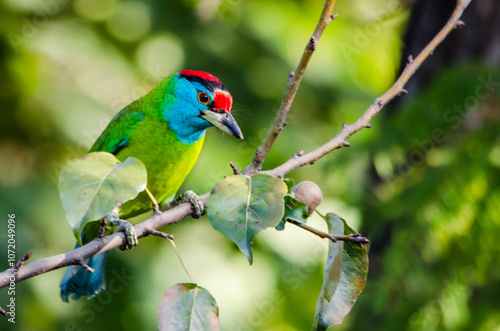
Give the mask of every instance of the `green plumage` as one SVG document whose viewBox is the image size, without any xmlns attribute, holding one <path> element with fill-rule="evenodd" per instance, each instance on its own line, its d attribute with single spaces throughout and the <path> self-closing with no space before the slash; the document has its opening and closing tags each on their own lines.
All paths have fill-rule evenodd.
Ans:
<svg viewBox="0 0 500 331">
<path fill-rule="evenodd" d="M 120 161 L 124 161 L 127 157 L 135 157 L 142 161 L 148 171 L 148 188 L 158 201 L 160 205 L 174 196 L 178 190 L 195 163 L 201 150 L 204 140 L 204 136 L 192 144 L 185 144 L 179 141 L 175 132 L 169 128 L 168 123 L 163 119 L 162 106 L 176 104 L 169 83 L 171 78 L 164 81 L 148 94 L 129 105 L 116 115 L 91 148 L 89 152 L 102 151 L 114 154 Z M 120 218 L 127 218 L 135 216 L 152 209 L 152 202 L 146 193 L 142 192 L 135 199 L 124 204 L 120 209 Z"/>
<path fill-rule="evenodd" d="M 130 104 L 113 118 L 107 127 L 91 148 L 90 152 L 103 151 L 114 154 L 121 162 L 130 157 L 138 158 L 146 166 L 148 179 L 147 186 L 160 205 L 174 196 L 194 165 L 202 148 L 206 129 L 213 126 L 239 139 L 243 138 L 241 131 L 230 113 L 232 98 L 223 84 L 213 75 L 199 71 L 185 70 L 171 76 L 164 80 L 148 94 Z M 72 266 L 68 268 L 60 286 L 62 300 L 68 302 L 69 298 L 77 299 L 83 296 L 92 296 L 98 294 L 104 286 L 104 273 L 107 251 L 91 257 L 84 262 L 96 271 L 92 274 L 79 266 Z M 142 192 L 134 199 L 120 206 L 120 218 L 129 218 L 151 210 L 154 204 L 146 193 Z M 82 242 L 86 243 L 96 237 L 100 222 L 92 222 L 87 225 L 83 233 Z M 132 242 L 137 244 L 137 239 L 133 237 Z"/>
</svg>

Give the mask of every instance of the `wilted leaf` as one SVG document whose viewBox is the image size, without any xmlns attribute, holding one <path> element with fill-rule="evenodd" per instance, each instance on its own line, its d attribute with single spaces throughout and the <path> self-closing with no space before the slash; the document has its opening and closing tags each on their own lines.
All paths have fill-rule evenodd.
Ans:
<svg viewBox="0 0 500 331">
<path fill-rule="evenodd" d="M 244 175 L 237 175 L 226 178 L 215 185 L 212 192 L 207 201 L 207 213 L 213 227 L 231 240 L 234 241 L 252 264 L 252 259 L 251 239 L 260 231 L 268 227 L 275 227 L 280 221 L 284 212 L 284 206 L 283 199 L 287 189 L 284 182 L 272 176 L 259 174 L 251 178 Z"/>
<path fill-rule="evenodd" d="M 95 152 L 87 155 L 83 158 L 69 161 L 63 170 L 59 183 L 60 196 L 67 220 L 72 227 L 75 236 L 80 243 L 80 234 L 84 226 L 89 222 L 101 219 L 117 206 L 124 202 L 134 198 L 146 188 L 147 178 L 147 173 L 143 163 L 134 158 L 128 158 L 122 163 L 111 154 L 103 152 Z"/>
<path fill-rule="evenodd" d="M 351 309 L 363 289 L 365 285 L 368 269 L 368 262 L 367 251 L 365 247 L 360 247 L 353 243 L 340 241 L 329 243 L 328 257 L 325 272 L 322 289 L 318 299 L 313 330 L 325 330 L 330 326 L 340 324 Z M 328 213 L 325 219 L 327 221 L 330 234 L 345 235 L 356 233 L 349 227 L 345 221 L 333 213 Z"/>
<path fill-rule="evenodd" d="M 216 301 L 207 290 L 192 283 L 186 283 L 182 284 L 177 284 L 167 290 L 163 297 L 159 307 L 158 318 L 158 325 L 160 331 L 212 331 L 220 330 L 218 316 L 219 310 Z"/>
</svg>

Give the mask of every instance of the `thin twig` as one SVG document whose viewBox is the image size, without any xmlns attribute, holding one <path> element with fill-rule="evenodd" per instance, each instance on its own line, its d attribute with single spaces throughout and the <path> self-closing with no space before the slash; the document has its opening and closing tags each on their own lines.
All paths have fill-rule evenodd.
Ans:
<svg viewBox="0 0 500 331">
<path fill-rule="evenodd" d="M 152 229 L 149 230 L 149 235 L 158 236 L 163 238 L 167 240 L 174 240 L 174 236 L 170 234 L 169 234 L 159 231 Z"/>
<path fill-rule="evenodd" d="M 245 169 L 242 173 L 250 176 L 261 171 L 262 165 L 266 156 L 286 123 L 285 121 L 307 66 L 317 46 L 319 40 L 325 29 L 330 22 L 338 16 L 332 15 L 332 11 L 335 4 L 335 0 L 326 0 L 320 18 L 314 31 L 303 52 L 302 57 L 295 71 L 290 73 L 287 86 L 283 98 L 272 126 L 267 133 L 262 143 L 256 151 L 252 161 Z"/>
<path fill-rule="evenodd" d="M 80 260 L 76 263 L 79 265 L 87 271 L 94 274 L 95 270 L 87 264 L 82 260 Z"/>
<path fill-rule="evenodd" d="M 414 60 L 412 56 L 409 56 L 407 65 L 400 76 L 390 89 L 375 101 L 356 122 L 351 125 L 345 123 L 339 134 L 331 140 L 313 151 L 306 154 L 301 157 L 293 157 L 283 164 L 272 170 L 268 171 L 263 171 L 262 173 L 278 177 L 282 177 L 286 174 L 297 168 L 313 163 L 323 156 L 336 149 L 350 146 L 350 144 L 346 141 L 350 136 L 364 128 L 371 128 L 370 120 L 377 115 L 380 110 L 389 102 L 399 95 L 408 93 L 404 88 L 410 78 L 426 59 L 433 53 L 436 48 L 447 36 L 455 28 L 465 26 L 459 19 L 465 9 L 472 0 L 458 0 L 457 5 L 446 25 L 441 30 L 421 52 Z"/>
<path fill-rule="evenodd" d="M 288 219 L 287 222 L 291 223 L 321 238 L 325 238 L 331 240 L 335 242 L 338 240 L 342 241 L 346 241 L 354 243 L 358 245 L 364 244 L 368 244 L 369 240 L 357 233 L 349 235 L 335 235 L 324 232 L 316 229 L 308 225 L 294 220 Z"/>
<path fill-rule="evenodd" d="M 231 162 L 229 163 L 233 171 L 234 176 L 235 175 L 239 175 L 241 173 L 237 167 L 233 162 Z"/>
</svg>

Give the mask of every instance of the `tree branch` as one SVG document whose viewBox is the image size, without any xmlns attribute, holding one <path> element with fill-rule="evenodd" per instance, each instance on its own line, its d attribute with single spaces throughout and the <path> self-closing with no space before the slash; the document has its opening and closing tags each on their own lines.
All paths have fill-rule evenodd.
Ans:
<svg viewBox="0 0 500 331">
<path fill-rule="evenodd" d="M 71 265 L 82 265 L 82 261 L 90 257 L 117 247 L 124 245 L 125 241 L 125 235 L 122 231 L 103 238 L 97 238 L 85 245 L 65 253 L 41 259 L 29 264 L 24 265 L 18 269 L 14 268 L 8 269 L 0 273 L 0 288 L 10 285 L 10 277 L 15 273 L 15 281 L 17 282 L 54 270 Z M 154 230 L 167 225 L 176 223 L 193 212 L 192 207 L 190 203 L 185 203 L 158 214 L 154 214 L 146 220 L 134 226 L 138 239 L 152 234 L 151 230 Z M 206 205 L 206 200 L 210 193 L 206 193 L 200 196 L 201 201 Z"/>
<path fill-rule="evenodd" d="M 447 24 L 414 60 L 410 59 L 402 74 L 395 83 L 386 93 L 376 100 L 356 122 L 350 126 L 346 124 L 337 136 L 319 148 L 305 155 L 301 152 L 296 153 L 293 157 L 277 168 L 267 171 L 260 171 L 264 159 L 282 128 L 301 79 L 316 44 L 325 28 L 334 17 L 330 14 L 335 1 L 326 1 L 321 18 L 310 42 L 306 48 L 298 67 L 296 75 L 291 75 L 284 98 L 277 115 L 273 126 L 257 151 L 250 165 L 242 172 L 247 175 L 262 173 L 280 177 L 297 168 L 314 162 L 328 153 L 343 146 L 349 146 L 346 139 L 363 128 L 370 127 L 369 121 L 379 112 L 381 108 L 397 95 L 406 92 L 403 88 L 407 81 L 439 44 L 454 28 L 463 26 L 463 22 L 459 21 L 460 16 L 471 0 L 458 0 L 456 8 Z M 121 246 L 125 243 L 125 233 L 119 232 L 103 238 L 98 238 L 83 246 L 69 252 L 41 259 L 34 262 L 6 270 L 0 274 L 0 288 L 8 286 L 13 275 L 15 276 L 15 283 L 65 266 L 81 264 L 83 260 L 102 252 Z M 176 207 L 160 213 L 156 213 L 146 220 L 134 226 L 136 232 L 139 238 L 152 234 L 154 230 L 167 225 L 176 223 L 193 212 L 191 204 L 184 203 Z M 199 197 L 205 206 L 209 193 L 205 193 Z"/>
<path fill-rule="evenodd" d="M 285 125 L 285 121 L 307 66 L 316 48 L 318 42 L 325 29 L 330 22 L 338 16 L 332 15 L 332 11 L 335 4 L 335 0 L 326 0 L 324 7 L 317 25 L 310 39 L 305 48 L 300 61 L 295 71 L 290 73 L 288 83 L 283 98 L 272 126 L 267 133 L 262 143 L 256 151 L 252 161 L 245 169 L 242 173 L 251 176 L 261 171 L 264 160 L 279 134 Z"/>
<path fill-rule="evenodd" d="M 350 145 L 346 140 L 350 136 L 364 128 L 371 128 L 370 120 L 377 115 L 381 109 L 398 95 L 407 93 L 404 87 L 410 78 L 427 58 L 446 37 L 451 31 L 458 27 L 463 27 L 465 24 L 459 19 L 465 9 L 472 0 L 457 0 L 457 5 L 446 25 L 441 30 L 421 52 L 414 60 L 410 54 L 406 67 L 400 76 L 390 89 L 375 101 L 356 122 L 351 125 L 344 123 L 343 127 L 339 134 L 329 141 L 315 150 L 301 156 L 294 155 L 293 157 L 280 166 L 268 171 L 262 171 L 261 173 L 270 175 L 281 178 L 286 174 L 293 170 L 308 164 L 312 164 L 320 158 L 332 151 L 342 147 L 349 147 Z"/>
</svg>

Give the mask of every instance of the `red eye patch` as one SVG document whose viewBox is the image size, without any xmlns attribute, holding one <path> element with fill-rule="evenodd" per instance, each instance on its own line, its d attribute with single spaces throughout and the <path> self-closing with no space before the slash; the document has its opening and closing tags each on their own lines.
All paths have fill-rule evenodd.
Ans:
<svg viewBox="0 0 500 331">
<path fill-rule="evenodd" d="M 223 109 L 225 111 L 230 112 L 232 105 L 233 99 L 232 101 L 232 97 L 228 92 L 220 90 L 216 90 L 214 94 L 214 99 L 211 106 L 212 109 L 215 110 Z"/>
</svg>

